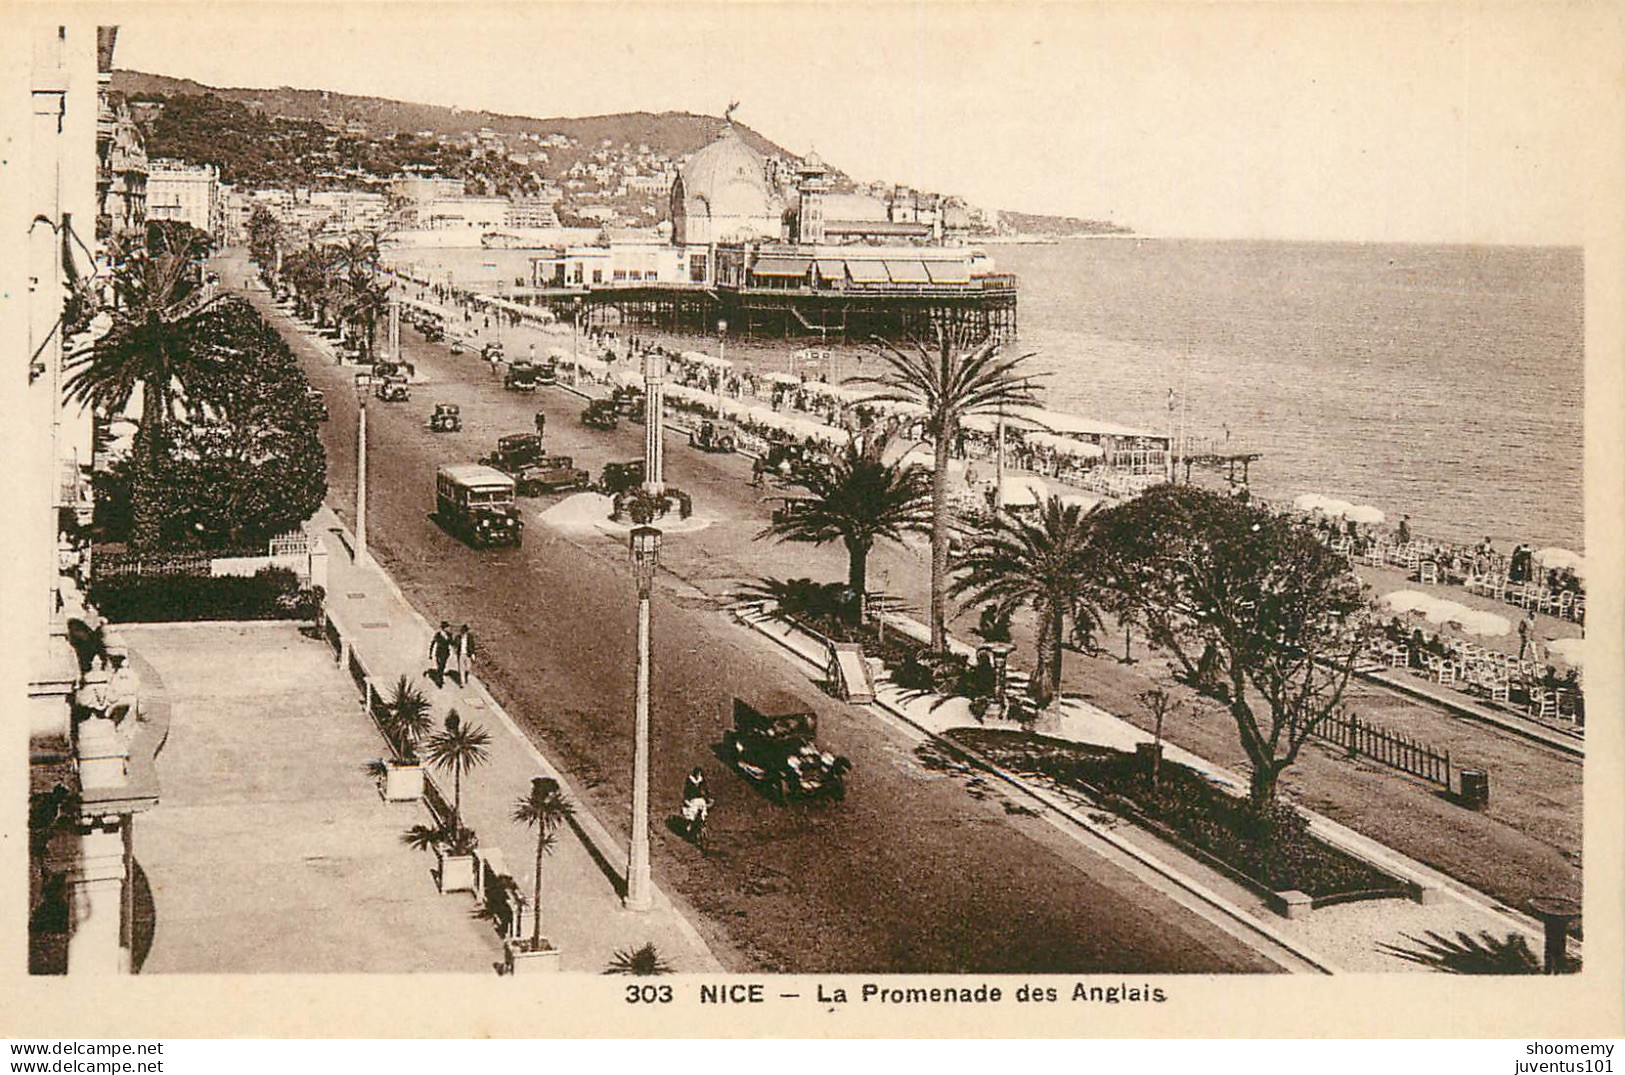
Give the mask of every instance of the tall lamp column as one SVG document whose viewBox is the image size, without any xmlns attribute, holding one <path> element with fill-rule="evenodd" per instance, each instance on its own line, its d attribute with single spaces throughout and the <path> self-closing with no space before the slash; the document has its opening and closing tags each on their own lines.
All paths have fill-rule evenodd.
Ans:
<svg viewBox="0 0 1625 1075">
<path fill-rule="evenodd" d="M 652 908 L 652 883 L 650 874 L 649 825 L 650 653 L 650 600 L 662 535 L 658 528 L 639 527 L 632 530 L 629 541 L 633 568 L 638 590 L 638 655 L 636 697 L 632 819 L 625 905 L 628 910 L 646 911 Z"/>
<path fill-rule="evenodd" d="M 355 535 L 356 545 L 354 560 L 357 565 L 365 564 L 369 558 L 367 543 L 367 400 L 371 379 L 368 374 L 356 373 L 355 380 L 358 405 L 356 519 Z"/>
</svg>

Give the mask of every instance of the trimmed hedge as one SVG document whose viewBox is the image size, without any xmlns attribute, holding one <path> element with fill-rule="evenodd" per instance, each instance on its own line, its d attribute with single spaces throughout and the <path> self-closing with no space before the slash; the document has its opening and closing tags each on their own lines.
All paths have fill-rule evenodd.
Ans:
<svg viewBox="0 0 1625 1075">
<path fill-rule="evenodd" d="M 250 577 L 150 576 L 119 576 L 93 581 L 89 598 L 109 622 L 157 622 L 231 620 L 307 619 L 313 614 L 310 592 L 301 590 L 294 571 L 271 566 Z"/>
<path fill-rule="evenodd" d="M 1192 769 L 1164 758 L 1156 788 L 1136 755 L 1054 738 L 992 729 L 951 729 L 946 735 L 1013 771 L 1042 774 L 1061 786 L 1098 791 L 1108 809 L 1118 801 L 1273 891 L 1300 890 L 1313 897 L 1393 888 L 1396 882 L 1385 874 L 1311 836 L 1304 817 L 1288 804 L 1277 802 L 1262 819 L 1248 801 L 1229 794 Z"/>
</svg>

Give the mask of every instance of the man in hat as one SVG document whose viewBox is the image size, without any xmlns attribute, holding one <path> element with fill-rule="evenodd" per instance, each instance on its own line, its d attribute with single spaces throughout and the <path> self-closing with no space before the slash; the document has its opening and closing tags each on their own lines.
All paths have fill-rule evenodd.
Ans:
<svg viewBox="0 0 1625 1075">
<path fill-rule="evenodd" d="M 432 639 L 430 646 L 430 658 L 434 663 L 434 677 L 437 686 L 444 686 L 446 666 L 453 653 L 454 641 L 450 626 L 448 621 L 442 621 Z"/>
<path fill-rule="evenodd" d="M 454 650 L 456 662 L 456 670 L 459 687 L 466 687 L 475 649 L 475 643 L 469 625 L 463 624 L 454 639 Z"/>
</svg>

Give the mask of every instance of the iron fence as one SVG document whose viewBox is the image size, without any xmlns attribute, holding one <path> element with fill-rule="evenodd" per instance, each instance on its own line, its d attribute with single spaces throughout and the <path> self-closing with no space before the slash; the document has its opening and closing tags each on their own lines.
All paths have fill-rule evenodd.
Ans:
<svg viewBox="0 0 1625 1075">
<path fill-rule="evenodd" d="M 1313 737 L 1343 748 L 1352 756 L 1363 756 L 1387 766 L 1439 785 L 1448 790 L 1451 786 L 1451 759 L 1448 751 L 1441 751 L 1398 733 L 1359 719 L 1356 713 L 1344 718 L 1332 714 L 1317 722 L 1310 733 Z"/>
</svg>

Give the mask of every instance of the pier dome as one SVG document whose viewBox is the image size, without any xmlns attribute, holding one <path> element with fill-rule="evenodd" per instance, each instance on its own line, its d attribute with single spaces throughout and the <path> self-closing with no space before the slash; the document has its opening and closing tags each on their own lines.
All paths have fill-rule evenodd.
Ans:
<svg viewBox="0 0 1625 1075">
<path fill-rule="evenodd" d="M 775 239 L 780 238 L 782 206 L 767 182 L 765 158 L 743 140 L 730 122 L 715 140 L 692 155 L 682 168 L 670 191 L 674 243 L 699 244 L 740 240 Z"/>
</svg>

